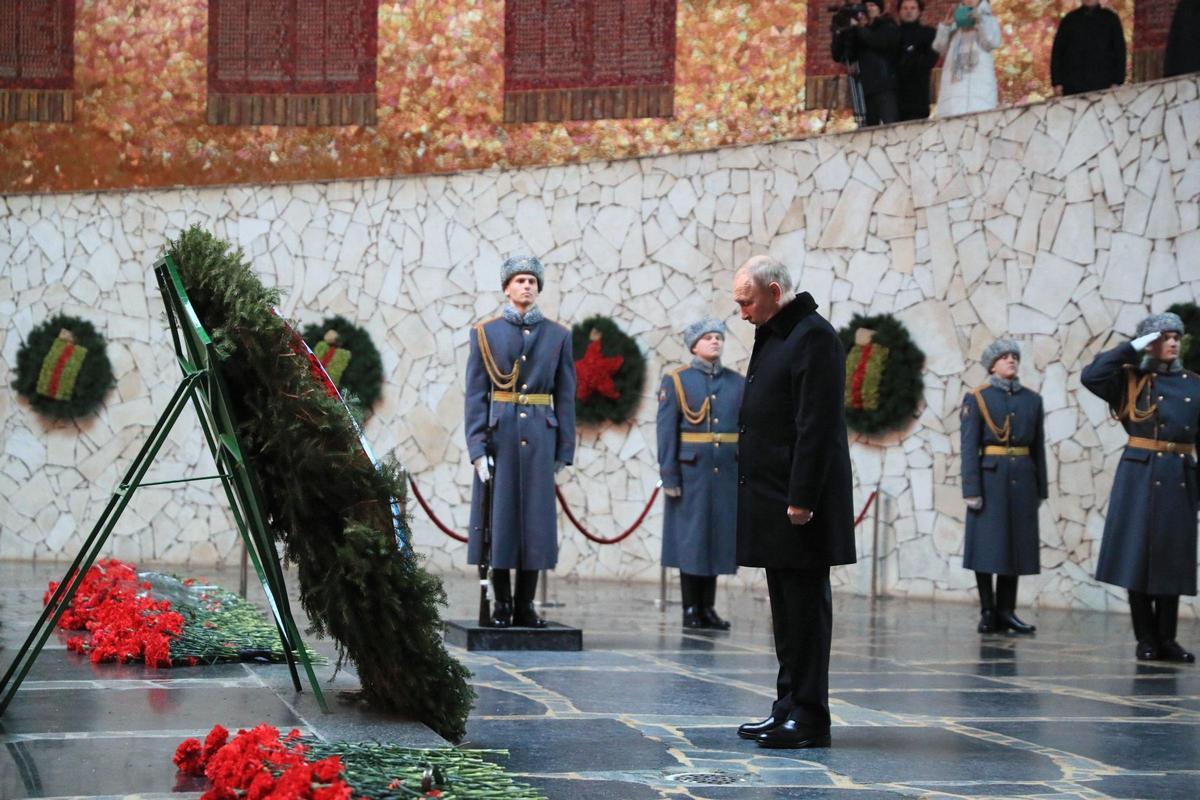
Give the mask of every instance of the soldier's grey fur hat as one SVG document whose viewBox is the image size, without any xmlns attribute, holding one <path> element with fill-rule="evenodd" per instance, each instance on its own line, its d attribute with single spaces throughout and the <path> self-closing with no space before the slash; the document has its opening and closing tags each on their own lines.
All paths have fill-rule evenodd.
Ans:
<svg viewBox="0 0 1200 800">
<path fill-rule="evenodd" d="M 1142 320 L 1138 325 L 1135 338 L 1154 332 L 1163 332 L 1170 331 L 1177 332 L 1182 336 L 1185 332 L 1184 324 L 1180 316 L 1172 312 L 1166 312 L 1158 314 L 1151 315 Z"/>
<path fill-rule="evenodd" d="M 544 268 L 542 264 L 536 257 L 525 255 L 519 255 L 508 258 L 501 267 L 501 283 L 502 289 L 506 288 L 509 281 L 518 274 L 531 274 L 536 278 L 539 292 L 544 288 Z"/>
<path fill-rule="evenodd" d="M 981 361 L 984 366 L 989 372 L 997 359 L 1008 353 L 1013 353 L 1020 361 L 1021 355 L 1019 343 L 1015 340 L 1010 338 L 1000 338 L 991 343 L 985 348 L 981 357 Z"/>
<path fill-rule="evenodd" d="M 713 317 L 705 317 L 693 323 L 686 328 L 683 335 L 686 346 L 690 352 L 698 340 L 707 333 L 714 332 L 721 334 L 724 337 L 726 333 L 726 327 L 724 322 Z"/>
</svg>

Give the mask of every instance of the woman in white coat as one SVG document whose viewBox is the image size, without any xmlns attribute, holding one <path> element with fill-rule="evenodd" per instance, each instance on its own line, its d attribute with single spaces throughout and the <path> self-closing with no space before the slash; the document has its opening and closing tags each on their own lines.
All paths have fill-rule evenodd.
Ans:
<svg viewBox="0 0 1200 800">
<path fill-rule="evenodd" d="M 960 4 L 950 11 L 946 20 L 939 24 L 933 47 L 940 54 L 944 55 L 936 114 L 941 117 L 994 109 L 998 104 L 998 91 L 992 52 L 1001 44 L 1001 33 L 997 20 L 992 14 L 988 0 L 960 0 Z"/>
</svg>

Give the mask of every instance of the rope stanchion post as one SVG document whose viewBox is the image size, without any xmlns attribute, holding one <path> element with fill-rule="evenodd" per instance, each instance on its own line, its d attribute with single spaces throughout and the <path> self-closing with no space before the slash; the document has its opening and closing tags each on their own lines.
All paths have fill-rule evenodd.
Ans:
<svg viewBox="0 0 1200 800">
<path fill-rule="evenodd" d="M 536 604 L 542 608 L 560 608 L 566 605 L 563 601 L 549 601 L 549 595 L 548 588 L 550 572 L 543 569 L 541 573 L 539 591 L 540 599 Z"/>
<path fill-rule="evenodd" d="M 878 486 L 873 495 L 875 499 L 873 521 L 871 560 L 871 571 L 870 597 L 873 603 L 878 595 L 879 542 L 880 538 L 880 511 L 881 503 L 879 495 L 880 490 Z"/>
</svg>

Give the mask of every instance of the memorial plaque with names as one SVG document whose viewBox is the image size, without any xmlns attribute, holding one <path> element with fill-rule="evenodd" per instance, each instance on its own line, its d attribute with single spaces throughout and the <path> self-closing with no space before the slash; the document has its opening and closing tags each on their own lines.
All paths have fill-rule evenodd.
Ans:
<svg viewBox="0 0 1200 800">
<path fill-rule="evenodd" d="M 523 122 L 672 116 L 674 107 L 676 0 L 507 0 L 505 7 L 505 83 L 504 114 L 506 122 Z"/>
<path fill-rule="evenodd" d="M 378 0 L 209 0 L 208 115 L 209 124 L 254 125 L 374 125 L 378 24 Z"/>
<path fill-rule="evenodd" d="M 75 0 L 0 0 L 0 122 L 31 121 L 53 122 L 70 120 L 72 116 L 72 90 L 74 65 L 74 30 Z"/>
</svg>

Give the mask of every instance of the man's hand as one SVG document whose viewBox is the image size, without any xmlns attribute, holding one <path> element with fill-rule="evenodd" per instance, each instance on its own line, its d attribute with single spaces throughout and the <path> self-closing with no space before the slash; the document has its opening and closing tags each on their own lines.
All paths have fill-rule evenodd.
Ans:
<svg viewBox="0 0 1200 800">
<path fill-rule="evenodd" d="M 788 506 L 787 511 L 787 515 L 791 524 L 798 526 L 802 526 L 808 523 L 813 518 L 813 511 L 809 509 L 793 506 Z"/>
<path fill-rule="evenodd" d="M 675 487 L 671 488 L 664 488 L 663 492 L 665 496 L 674 498 L 678 498 L 682 496 L 682 487 Z"/>
<path fill-rule="evenodd" d="M 489 481 L 491 476 L 486 456 L 481 456 L 474 461 L 473 465 L 480 481 L 485 483 Z"/>
<path fill-rule="evenodd" d="M 1161 338 L 1162 333 L 1159 331 L 1155 331 L 1134 339 L 1131 343 L 1135 350 L 1139 352 L 1143 351 L 1151 344 Z"/>
<path fill-rule="evenodd" d="M 970 497 L 965 499 L 965 502 L 969 510 L 978 511 L 983 508 L 983 497 Z"/>
</svg>

